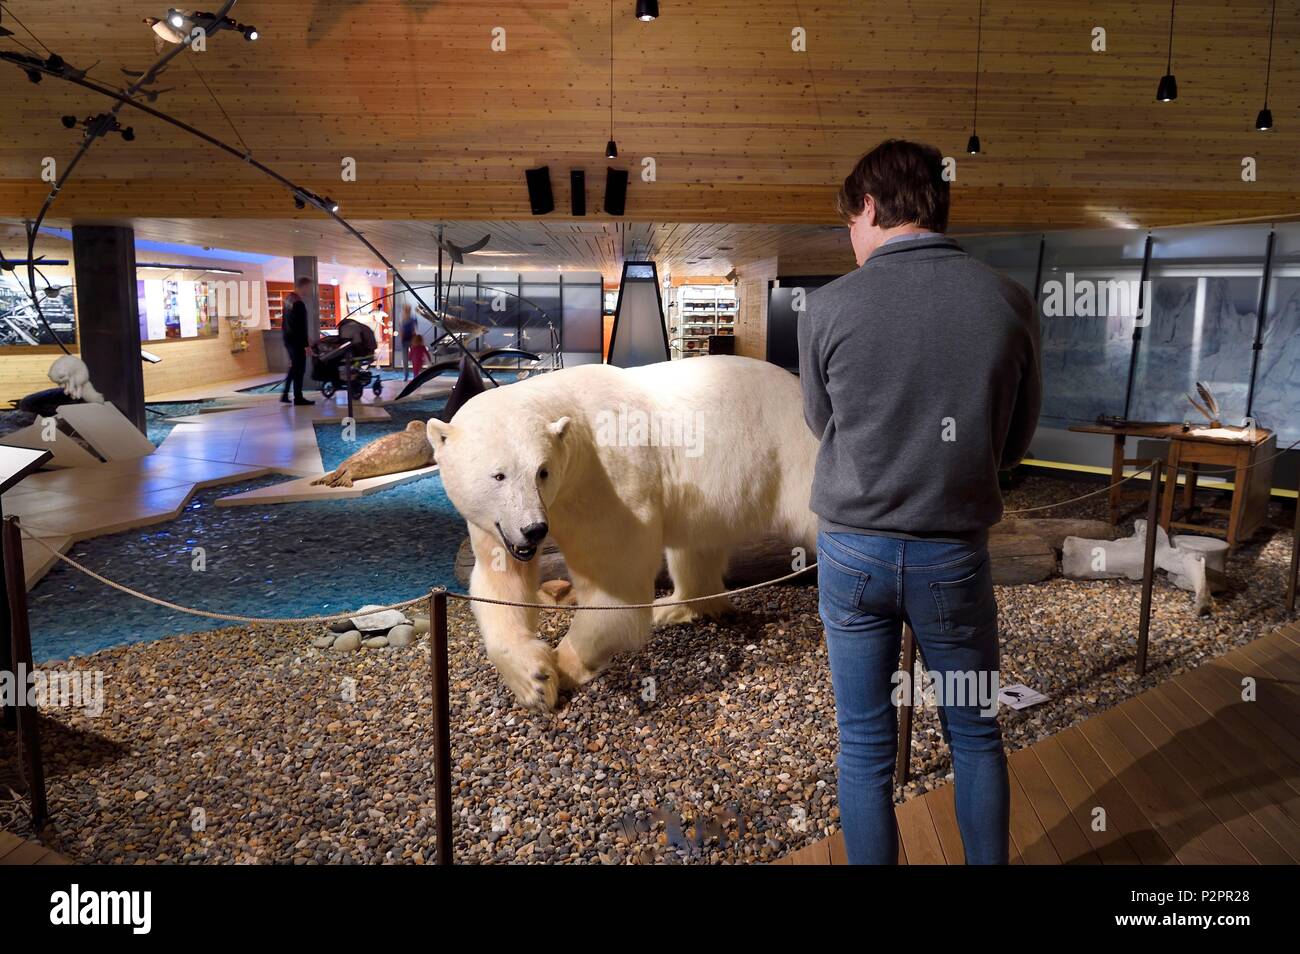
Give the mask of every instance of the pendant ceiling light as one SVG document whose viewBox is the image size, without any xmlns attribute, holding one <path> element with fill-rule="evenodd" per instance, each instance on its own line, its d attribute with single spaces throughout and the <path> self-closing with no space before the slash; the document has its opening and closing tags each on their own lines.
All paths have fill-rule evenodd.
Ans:
<svg viewBox="0 0 1300 954">
<path fill-rule="evenodd" d="M 1273 118 L 1268 103 L 1269 84 L 1271 75 L 1271 55 L 1274 35 L 1276 6 L 1276 0 L 1273 0 L 1270 25 L 1265 87 L 1263 108 L 1258 112 L 1254 127 L 1260 131 L 1269 131 L 1273 126 Z"/>
<path fill-rule="evenodd" d="M 617 146 L 614 136 L 614 9 L 614 0 L 610 1 L 610 71 L 609 94 L 610 124 L 610 134 L 605 153 L 607 159 L 616 159 L 618 154 Z"/>
<path fill-rule="evenodd" d="M 1177 99 L 1177 84 L 1176 79 L 1172 72 L 1172 47 L 1174 31 L 1174 20 L 1176 0 L 1171 0 L 1170 24 L 1169 33 L 1167 65 L 1166 73 L 1159 82 L 1156 99 L 1161 102 L 1170 102 Z"/>
<path fill-rule="evenodd" d="M 979 10 L 977 18 L 977 42 L 976 55 L 974 101 L 972 123 L 972 132 L 968 140 L 966 150 L 970 155 L 979 154 L 981 150 L 980 140 L 977 131 L 980 61 L 980 57 L 982 41 L 982 19 L 983 1 L 979 0 Z"/>
<path fill-rule="evenodd" d="M 659 14 L 659 6 L 657 0 L 637 0 L 636 5 L 636 18 L 642 21 L 650 21 L 656 19 Z"/>
</svg>

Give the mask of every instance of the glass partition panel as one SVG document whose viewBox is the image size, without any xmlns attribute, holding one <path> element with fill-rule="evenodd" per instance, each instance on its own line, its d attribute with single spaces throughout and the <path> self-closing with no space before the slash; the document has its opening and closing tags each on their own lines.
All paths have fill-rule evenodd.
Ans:
<svg viewBox="0 0 1300 954">
<path fill-rule="evenodd" d="M 965 250 L 974 257 L 1012 278 L 1033 295 L 1038 262 L 1041 235 L 1037 232 L 1013 235 L 990 235 L 954 236 Z"/>
<path fill-rule="evenodd" d="M 598 282 L 591 284 L 570 283 L 566 280 L 563 287 L 563 311 L 562 344 L 564 352 L 600 354 L 602 348 L 602 285 Z"/>
<path fill-rule="evenodd" d="M 476 297 L 472 303 L 472 308 L 467 307 L 465 314 L 477 322 L 488 327 L 489 331 L 477 340 L 476 351 L 506 347 L 511 348 L 520 347 L 520 321 L 526 306 L 519 298 L 520 286 L 517 280 L 490 280 L 481 275 Z"/>
<path fill-rule="evenodd" d="M 1279 450 L 1300 439 L 1300 222 L 1277 227 L 1273 261 L 1252 413 L 1258 423 L 1277 432 Z"/>
<path fill-rule="evenodd" d="M 1221 422 L 1240 425 L 1246 413 L 1264 258 L 1266 253 L 1268 225 L 1155 230 L 1148 284 L 1151 304 L 1138 353 L 1130 417 L 1139 420 L 1204 422 L 1204 417 L 1189 403 L 1198 382 L 1204 383 L 1218 401 Z"/>
<path fill-rule="evenodd" d="M 529 282 L 526 275 L 521 289 L 523 298 L 520 323 L 520 347 L 543 356 L 552 350 L 551 331 L 553 326 L 556 336 L 560 334 L 561 318 L 561 299 L 558 279 L 543 283 Z"/>
<path fill-rule="evenodd" d="M 1049 428 L 1094 421 L 1100 415 L 1123 415 L 1146 234 L 1124 229 L 1048 233 L 1046 237 L 1039 299 L 1044 395 L 1040 421 Z"/>
</svg>

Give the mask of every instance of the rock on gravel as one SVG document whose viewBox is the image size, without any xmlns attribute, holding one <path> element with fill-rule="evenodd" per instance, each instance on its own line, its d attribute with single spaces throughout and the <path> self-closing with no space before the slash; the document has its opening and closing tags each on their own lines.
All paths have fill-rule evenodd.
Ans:
<svg viewBox="0 0 1300 954">
<path fill-rule="evenodd" d="M 355 630 L 351 630 L 342 634 L 335 639 L 332 645 L 333 649 L 339 651 L 353 651 L 359 649 L 362 644 L 362 637 L 361 633 Z"/>
</svg>

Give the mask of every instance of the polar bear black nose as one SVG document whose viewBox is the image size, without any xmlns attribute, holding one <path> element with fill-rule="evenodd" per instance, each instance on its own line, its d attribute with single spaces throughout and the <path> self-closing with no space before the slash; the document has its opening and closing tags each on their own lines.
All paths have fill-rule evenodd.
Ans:
<svg viewBox="0 0 1300 954">
<path fill-rule="evenodd" d="M 541 542 L 546 536 L 549 530 L 547 522 L 536 522 L 521 529 L 521 533 L 525 540 L 530 544 L 536 544 Z"/>
</svg>

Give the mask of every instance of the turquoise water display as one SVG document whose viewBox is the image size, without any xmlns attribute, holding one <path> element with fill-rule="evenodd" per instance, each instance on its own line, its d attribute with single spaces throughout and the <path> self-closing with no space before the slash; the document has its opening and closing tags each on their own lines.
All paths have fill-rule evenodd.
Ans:
<svg viewBox="0 0 1300 954">
<path fill-rule="evenodd" d="M 176 520 L 136 530 L 99 537 L 74 545 L 68 555 L 107 577 L 147 593 L 187 606 L 251 616 L 294 617 L 337 613 L 368 603 L 384 604 L 418 596 L 434 585 L 454 586 L 454 558 L 466 528 L 445 494 L 440 478 L 436 475 L 353 500 L 217 508 L 217 498 L 291 479 L 276 475 L 198 492 Z M 60 562 L 29 593 L 34 657 L 39 663 L 179 633 L 208 630 L 230 624 L 156 607 L 107 587 Z M 331 469 L 362 444 L 435 414 L 444 399 L 389 405 L 392 421 L 357 424 L 356 443 L 345 443 L 335 421 L 316 426 L 324 466 Z"/>
</svg>

